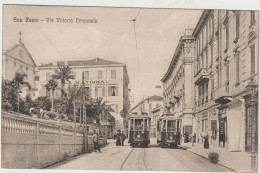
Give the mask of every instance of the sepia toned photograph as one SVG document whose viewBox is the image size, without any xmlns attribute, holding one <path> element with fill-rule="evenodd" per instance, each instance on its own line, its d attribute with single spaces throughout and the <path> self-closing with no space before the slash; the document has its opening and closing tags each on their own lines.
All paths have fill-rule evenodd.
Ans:
<svg viewBox="0 0 260 173">
<path fill-rule="evenodd" d="M 182 172 L 258 172 L 258 120 L 259 42 L 259 11 L 251 10 L 152 8 L 108 7 L 2 4 L 2 61 L 1 140 L 1 169 L 86 170 L 119 171 L 159 171 Z"/>
</svg>

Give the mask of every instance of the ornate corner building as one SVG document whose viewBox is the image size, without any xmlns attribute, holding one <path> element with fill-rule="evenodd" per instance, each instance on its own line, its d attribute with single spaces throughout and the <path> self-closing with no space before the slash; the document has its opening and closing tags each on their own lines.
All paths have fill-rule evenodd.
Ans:
<svg viewBox="0 0 260 173">
<path fill-rule="evenodd" d="M 163 78 L 165 105 L 169 111 L 182 118 L 183 133 L 188 130 L 188 133 L 196 134 L 196 142 L 203 143 L 203 137 L 208 134 L 210 144 L 215 146 L 224 147 L 232 151 L 249 151 L 255 146 L 257 146 L 258 112 L 258 78 L 259 36 L 258 11 L 240 11 L 218 10 L 204 10 L 193 32 L 190 36 L 181 37 L 171 63 L 167 72 Z M 190 55 L 186 54 L 190 47 Z M 190 129 L 185 126 L 192 126 Z"/>
</svg>

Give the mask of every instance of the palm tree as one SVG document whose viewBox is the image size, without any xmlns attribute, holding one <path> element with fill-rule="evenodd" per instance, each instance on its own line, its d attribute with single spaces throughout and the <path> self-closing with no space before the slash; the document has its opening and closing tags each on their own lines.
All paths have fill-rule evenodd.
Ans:
<svg viewBox="0 0 260 173">
<path fill-rule="evenodd" d="M 46 89 L 51 91 L 51 102 L 52 100 L 51 105 L 51 112 L 53 112 L 54 102 L 53 98 L 54 96 L 54 92 L 57 87 L 58 87 L 58 83 L 57 80 L 53 79 L 50 79 L 46 85 L 45 84 Z"/>
<path fill-rule="evenodd" d="M 107 105 L 107 101 L 103 101 L 103 98 L 101 97 L 97 98 L 95 101 L 95 106 L 94 104 L 96 111 L 96 112 L 98 116 L 98 121 L 97 123 L 99 124 L 101 119 L 103 119 L 108 109 Z"/>
<path fill-rule="evenodd" d="M 22 74 L 17 72 L 16 71 L 15 76 L 11 82 L 10 84 L 14 86 L 16 89 L 17 87 L 18 92 L 17 90 L 18 94 L 17 95 L 18 102 L 17 100 L 18 106 L 18 110 L 17 110 L 19 113 L 19 106 L 20 102 L 19 104 L 20 94 L 18 93 L 21 93 L 21 90 L 20 90 L 22 86 L 26 86 L 30 91 L 32 87 L 31 87 L 30 83 L 29 83 L 23 80 L 27 77 L 27 74 Z"/>
<path fill-rule="evenodd" d="M 58 80 L 60 80 L 61 84 L 61 95 L 63 98 L 64 90 L 64 86 L 66 82 L 66 81 L 70 83 L 70 79 L 74 79 L 73 73 L 72 69 L 68 66 L 62 65 L 58 65 L 58 69 L 55 69 L 55 74 L 52 75 L 52 78 Z"/>
<path fill-rule="evenodd" d="M 65 96 L 69 104 L 69 102 L 72 102 L 73 104 L 73 120 L 75 125 L 76 123 L 76 103 L 78 99 L 79 99 L 82 94 L 83 89 L 82 89 L 83 87 L 76 84 L 72 85 L 74 86 L 69 85 L 67 92 L 67 93 L 65 92 L 63 93 Z"/>
</svg>

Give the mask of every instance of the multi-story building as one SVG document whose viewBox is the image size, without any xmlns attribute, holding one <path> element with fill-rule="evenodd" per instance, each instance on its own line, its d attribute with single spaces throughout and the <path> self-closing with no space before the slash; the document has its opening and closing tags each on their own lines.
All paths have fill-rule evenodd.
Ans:
<svg viewBox="0 0 260 173">
<path fill-rule="evenodd" d="M 63 65 L 68 66 L 73 70 L 74 79 L 70 81 L 73 85 L 74 82 L 82 82 L 83 76 L 84 74 L 84 80 L 85 86 L 90 96 L 94 98 L 102 97 L 104 101 L 107 101 L 107 104 L 116 111 L 111 113 L 119 122 L 123 124 L 122 117 L 126 118 L 127 114 L 130 108 L 128 87 L 129 81 L 126 65 L 122 63 L 110 61 L 98 58 L 90 60 L 72 61 L 61 61 L 45 64 L 38 67 L 37 75 L 36 77 L 37 81 L 36 82 L 39 96 L 45 96 L 49 94 L 49 93 L 45 86 L 48 81 L 55 72 L 55 69 L 58 69 L 58 65 Z M 59 95 L 60 91 L 57 90 L 54 95 L 57 96 Z M 125 113 L 121 117 L 120 114 L 121 111 Z"/>
<path fill-rule="evenodd" d="M 210 143 L 219 146 L 228 148 L 232 151 L 247 151 L 251 149 L 252 143 L 257 144 L 256 126 L 252 125 L 257 121 L 257 107 L 258 77 L 258 49 L 259 45 L 258 18 L 258 12 L 254 11 L 240 11 L 218 10 L 204 10 L 204 11 L 197 24 L 192 35 L 195 39 L 195 45 L 194 82 L 195 87 L 194 110 L 196 121 L 196 136 L 198 142 L 203 142 L 203 135 L 209 135 Z M 252 91 L 248 88 L 254 88 Z"/>
<path fill-rule="evenodd" d="M 150 97 L 147 97 L 147 98 L 143 100 L 135 106 L 129 110 L 131 111 L 129 112 L 138 112 L 138 111 L 150 113 L 153 109 L 163 105 L 163 97 L 155 95 L 154 95 Z"/>
<path fill-rule="evenodd" d="M 2 78 L 10 81 L 14 79 L 15 75 L 15 73 L 25 74 L 28 76 L 23 80 L 29 83 L 34 90 L 35 86 L 35 71 L 36 65 L 33 59 L 25 45 L 22 41 L 21 36 L 21 31 L 20 33 L 20 38 L 18 43 L 11 47 L 6 50 L 3 51 L 2 58 Z M 21 91 L 23 92 L 20 94 L 23 99 L 26 95 L 30 93 L 31 97 L 34 98 L 34 93 L 29 91 L 27 87 L 23 87 Z"/>
<path fill-rule="evenodd" d="M 171 62 L 169 67 L 167 71 L 161 81 L 163 83 L 163 87 L 164 103 L 166 108 L 168 112 L 176 114 L 174 116 L 178 117 L 182 119 L 182 125 L 181 132 L 182 134 L 186 132 L 192 135 L 193 131 L 193 123 L 194 87 L 194 77 L 193 79 L 194 73 L 193 67 L 194 57 L 194 36 L 186 35 L 181 37 L 179 41 Z"/>
</svg>

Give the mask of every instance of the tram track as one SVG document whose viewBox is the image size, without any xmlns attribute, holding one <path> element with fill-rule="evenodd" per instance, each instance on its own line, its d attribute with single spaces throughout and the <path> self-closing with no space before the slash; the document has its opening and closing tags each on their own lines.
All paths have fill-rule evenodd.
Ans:
<svg viewBox="0 0 260 173">
<path fill-rule="evenodd" d="M 123 168 L 123 167 L 125 164 L 127 160 L 132 153 L 135 148 L 132 148 L 128 155 L 127 156 L 122 163 L 120 168 L 120 172 Z"/>
<path fill-rule="evenodd" d="M 174 155 L 173 153 L 168 150 L 163 150 L 169 154 L 181 163 L 187 168 L 190 170 L 188 171 L 193 171 L 190 166 L 189 166 L 183 161 L 179 158 Z"/>
<path fill-rule="evenodd" d="M 141 167 L 143 169 L 141 170 L 148 171 L 152 169 L 149 168 L 149 164 L 147 162 L 146 157 L 146 153 L 145 148 L 132 148 L 132 149 L 129 153 L 124 160 L 121 165 L 120 170 L 126 170 L 126 168 L 130 165 L 128 164 L 132 164 L 131 166 L 135 165 L 134 164 L 138 164 L 138 166 L 136 165 L 136 167 L 141 166 L 139 168 Z M 137 155 L 140 154 L 141 159 L 136 161 L 138 162 L 136 163 L 131 163 L 132 160 L 137 160 L 132 158 L 130 157 L 136 157 L 136 155 Z M 129 161 L 129 162 L 127 165 L 126 163 Z M 135 169 L 138 170 L 139 170 L 139 169 Z"/>
</svg>

